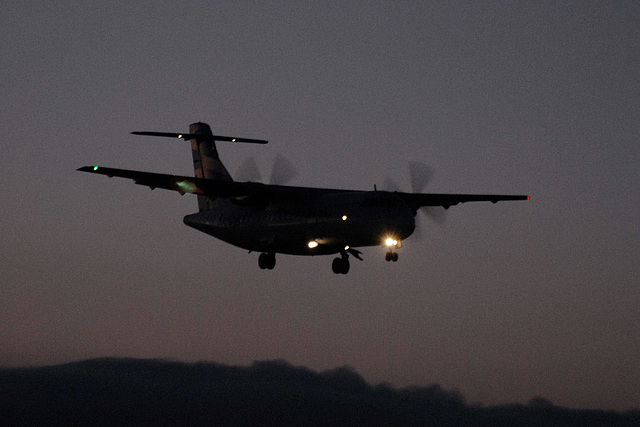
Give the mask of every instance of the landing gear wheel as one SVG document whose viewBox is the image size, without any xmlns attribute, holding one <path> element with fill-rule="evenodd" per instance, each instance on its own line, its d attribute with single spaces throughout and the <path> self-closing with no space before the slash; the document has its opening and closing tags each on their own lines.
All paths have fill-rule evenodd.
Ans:
<svg viewBox="0 0 640 427">
<path fill-rule="evenodd" d="M 385 255 L 385 260 L 388 261 L 397 262 L 399 257 L 397 253 L 391 252 L 387 252 Z"/>
<path fill-rule="evenodd" d="M 263 253 L 259 255 L 258 263 L 260 268 L 263 269 L 268 269 L 270 270 L 274 268 L 276 263 L 275 254 L 273 253 Z"/>
<path fill-rule="evenodd" d="M 350 264 L 348 258 L 336 258 L 333 260 L 332 267 L 332 271 L 336 274 L 347 274 L 350 268 Z"/>
</svg>

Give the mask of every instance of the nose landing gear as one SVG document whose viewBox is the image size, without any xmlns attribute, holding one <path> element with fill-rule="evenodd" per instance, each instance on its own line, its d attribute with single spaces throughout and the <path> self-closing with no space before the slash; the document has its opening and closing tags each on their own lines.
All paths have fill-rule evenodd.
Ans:
<svg viewBox="0 0 640 427">
<path fill-rule="evenodd" d="M 392 261 L 393 262 L 398 262 L 398 254 L 392 251 L 393 249 L 402 247 L 402 242 L 393 237 L 388 237 L 384 242 L 387 247 L 388 247 L 388 251 L 385 255 L 385 260 L 388 262 Z"/>
<path fill-rule="evenodd" d="M 390 261 L 394 262 L 397 262 L 398 260 L 398 253 L 392 252 L 390 251 L 385 254 L 385 259 L 388 263 Z"/>
</svg>

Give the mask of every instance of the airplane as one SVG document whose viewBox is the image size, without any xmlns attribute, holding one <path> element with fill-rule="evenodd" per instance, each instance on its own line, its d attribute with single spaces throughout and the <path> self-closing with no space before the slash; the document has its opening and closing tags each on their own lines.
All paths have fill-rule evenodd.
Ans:
<svg viewBox="0 0 640 427">
<path fill-rule="evenodd" d="M 188 133 L 136 131 L 131 134 L 190 140 L 195 173 L 194 177 L 154 173 L 97 166 L 84 166 L 77 170 L 97 174 L 132 179 L 136 184 L 175 191 L 182 195 L 187 193 L 196 195 L 199 211 L 185 216 L 182 221 L 188 226 L 248 251 L 260 253 L 258 263 L 261 269 L 274 269 L 277 254 L 308 256 L 339 254 L 332 262 L 332 271 L 336 274 L 347 274 L 350 268 L 349 255 L 362 261 L 361 252 L 356 248 L 376 246 L 386 247 L 385 261 L 398 261 L 397 249 L 415 231 L 417 210 L 424 207 L 441 207 L 445 209 L 460 203 L 488 201 L 494 203 L 502 201 L 529 200 L 529 195 L 442 194 L 392 191 L 367 191 L 304 187 L 234 181 L 220 159 L 215 142 L 267 144 L 265 140 L 213 135 L 209 124 L 198 122 L 190 125 Z"/>
</svg>

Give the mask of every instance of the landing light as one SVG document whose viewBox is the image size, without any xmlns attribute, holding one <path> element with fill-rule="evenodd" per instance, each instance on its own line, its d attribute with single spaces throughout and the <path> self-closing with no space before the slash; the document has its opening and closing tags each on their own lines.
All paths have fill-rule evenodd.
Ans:
<svg viewBox="0 0 640 427">
<path fill-rule="evenodd" d="M 342 218 L 343 221 L 346 221 L 348 219 L 347 215 L 343 215 Z"/>
<path fill-rule="evenodd" d="M 181 134 L 179 134 L 178 137 L 180 139 L 184 136 Z"/>
<path fill-rule="evenodd" d="M 385 244 L 388 246 L 396 246 L 398 242 L 394 239 L 389 237 L 385 240 Z"/>
<path fill-rule="evenodd" d="M 317 247 L 318 246 L 318 242 L 314 241 L 311 241 L 308 243 L 308 247 L 311 249 L 313 249 Z"/>
</svg>

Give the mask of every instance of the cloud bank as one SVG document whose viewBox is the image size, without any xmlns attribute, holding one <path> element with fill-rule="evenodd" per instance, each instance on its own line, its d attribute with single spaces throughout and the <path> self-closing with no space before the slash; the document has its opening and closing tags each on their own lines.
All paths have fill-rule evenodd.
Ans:
<svg viewBox="0 0 640 427">
<path fill-rule="evenodd" d="M 350 367 L 343 367 L 319 373 L 303 367 L 295 367 L 284 361 L 256 362 L 247 368 L 210 363 L 186 363 L 157 360 L 123 359 L 96 359 L 48 367 L 0 369 L 0 412 L 4 425 L 52 426 L 57 425 L 122 425 L 239 426 L 243 425 L 282 426 L 343 426 L 347 425 L 398 426 L 640 426 L 640 411 L 622 413 L 597 410 L 576 410 L 557 407 L 544 398 L 534 398 L 526 405 L 519 404 L 489 407 L 468 404 L 459 392 L 446 390 L 438 385 L 397 389 L 385 384 L 370 385 Z"/>
</svg>

